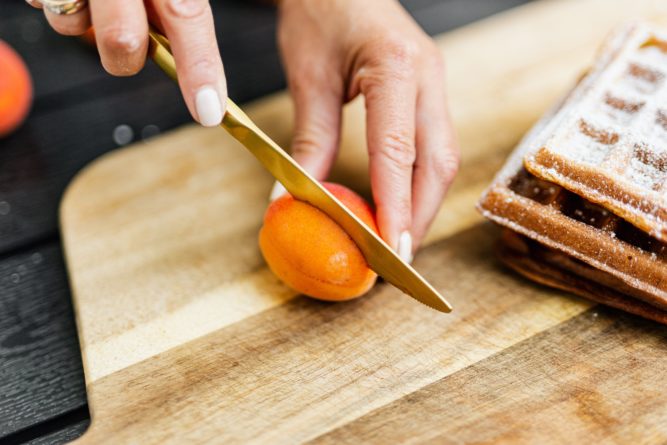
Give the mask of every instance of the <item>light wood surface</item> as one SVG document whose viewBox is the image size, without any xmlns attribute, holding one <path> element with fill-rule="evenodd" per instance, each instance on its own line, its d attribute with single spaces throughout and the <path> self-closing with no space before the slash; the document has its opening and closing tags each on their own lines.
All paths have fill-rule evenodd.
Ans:
<svg viewBox="0 0 667 445">
<path fill-rule="evenodd" d="M 256 239 L 272 181 L 251 156 L 221 130 L 188 126 L 163 137 L 107 155 L 89 166 L 70 186 L 60 209 L 93 422 L 82 443 L 289 443 L 310 441 L 333 443 L 436 441 L 440 443 L 640 441 L 667 440 L 667 398 L 659 388 L 665 378 L 667 350 L 663 328 L 530 283 L 503 269 L 491 255 L 497 232 L 474 212 L 475 201 L 514 144 L 538 116 L 565 91 L 592 58 L 597 45 L 615 24 L 636 16 L 654 17 L 667 13 L 664 3 L 645 0 L 543 0 L 442 36 L 437 41 L 447 56 L 450 103 L 463 150 L 463 167 L 414 266 L 451 300 L 456 310 L 450 315 L 436 313 L 381 283 L 365 298 L 344 304 L 325 304 L 297 296 L 274 278 L 262 261 Z M 358 101 L 346 109 L 342 152 L 332 177 L 368 193 L 362 103 Z M 281 144 L 288 147 L 292 124 L 291 103 L 285 93 L 248 105 L 247 112 Z"/>
</svg>

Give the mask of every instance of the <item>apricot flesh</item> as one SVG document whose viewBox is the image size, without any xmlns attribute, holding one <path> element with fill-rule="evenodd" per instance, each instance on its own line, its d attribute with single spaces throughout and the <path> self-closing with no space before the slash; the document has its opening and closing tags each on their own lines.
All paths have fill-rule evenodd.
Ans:
<svg viewBox="0 0 667 445">
<path fill-rule="evenodd" d="M 32 102 L 33 92 L 32 82 L 28 69 L 20 56 L 5 42 L 0 39 L 0 137 L 7 135 L 16 129 L 25 119 L 29 111 Z"/>
<path fill-rule="evenodd" d="M 298 292 L 318 299 L 330 301 L 341 301 L 356 298 L 366 293 L 375 283 L 377 276 L 369 267 L 362 253 L 354 242 L 340 226 L 321 211 L 308 203 L 297 200 L 287 193 L 270 204 L 264 216 L 264 223 L 259 234 L 259 245 L 265 260 L 274 274 L 290 287 Z M 374 213 L 366 201 L 354 192 L 344 186 L 326 182 L 324 186 L 356 215 L 377 233 L 377 229 Z"/>
</svg>

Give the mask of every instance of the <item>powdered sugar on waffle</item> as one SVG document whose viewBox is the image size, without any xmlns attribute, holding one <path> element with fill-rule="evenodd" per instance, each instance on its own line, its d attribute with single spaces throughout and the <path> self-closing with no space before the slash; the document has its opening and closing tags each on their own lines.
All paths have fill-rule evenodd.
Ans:
<svg viewBox="0 0 667 445">
<path fill-rule="evenodd" d="M 580 102 L 581 96 L 590 90 L 603 70 L 613 61 L 627 38 L 635 29 L 637 25 L 631 24 L 617 29 L 601 48 L 595 65 L 585 77 L 581 79 L 574 89 L 568 93 L 565 97 L 543 116 L 522 139 L 499 172 L 495 176 L 493 183 L 508 183 L 515 174 L 520 170 L 526 156 L 542 147 L 556 130 L 565 125 L 571 114 L 569 110 L 572 105 Z"/>
<path fill-rule="evenodd" d="M 481 199 L 478 208 L 484 216 L 502 225 L 617 277 L 631 287 L 650 294 L 643 297 L 648 303 L 667 308 L 667 230 L 654 232 L 654 227 L 667 226 L 667 210 L 652 212 L 665 202 L 667 171 L 667 36 L 638 25 L 631 25 L 618 30 L 603 47 L 594 66 L 560 104 L 542 118 L 524 138 L 509 158 Z M 637 214 L 643 218 L 638 224 Z"/>
<path fill-rule="evenodd" d="M 657 150 L 666 148 L 654 137 L 659 107 L 666 105 L 667 94 L 664 79 L 667 68 L 667 54 L 654 45 L 641 47 L 654 40 L 667 42 L 667 36 L 661 36 L 645 27 L 634 25 L 621 35 L 625 36 L 621 50 L 615 56 L 613 61 L 606 60 L 597 64 L 592 73 L 574 94 L 578 99 L 573 107 L 562 110 L 568 116 L 561 120 L 557 130 L 544 144 L 549 150 L 566 156 L 574 161 L 599 166 L 608 158 L 601 155 L 640 142 Z M 632 66 L 641 68 L 654 74 L 639 76 Z"/>
<path fill-rule="evenodd" d="M 608 42 L 590 73 L 578 85 L 555 115 L 544 118 L 547 122 L 530 134 L 503 171 L 517 171 L 517 163 L 522 158 L 528 168 L 535 174 L 591 199 L 648 232 L 663 239 L 667 238 L 667 113 L 667 35 L 642 25 L 630 25 L 619 30 Z M 602 175 L 608 179 L 597 181 L 591 179 L 596 175 Z"/>
</svg>

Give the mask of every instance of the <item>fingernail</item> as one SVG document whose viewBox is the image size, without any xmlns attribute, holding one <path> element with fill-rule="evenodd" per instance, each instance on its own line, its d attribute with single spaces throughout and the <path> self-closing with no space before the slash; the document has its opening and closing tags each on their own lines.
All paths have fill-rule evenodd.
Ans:
<svg viewBox="0 0 667 445">
<path fill-rule="evenodd" d="M 283 185 L 280 182 L 276 181 L 272 189 L 270 194 L 270 198 L 269 198 L 271 202 L 277 199 L 283 195 L 287 193 L 287 191 Z"/>
<path fill-rule="evenodd" d="M 201 125 L 208 127 L 216 126 L 220 124 L 223 116 L 221 102 L 218 94 L 212 87 L 203 87 L 196 93 L 195 102 L 195 106 L 199 121 Z"/>
<path fill-rule="evenodd" d="M 398 245 L 397 252 L 400 257 L 407 263 L 411 263 L 413 259 L 412 250 L 412 235 L 407 231 L 405 231 L 400 234 Z"/>
</svg>

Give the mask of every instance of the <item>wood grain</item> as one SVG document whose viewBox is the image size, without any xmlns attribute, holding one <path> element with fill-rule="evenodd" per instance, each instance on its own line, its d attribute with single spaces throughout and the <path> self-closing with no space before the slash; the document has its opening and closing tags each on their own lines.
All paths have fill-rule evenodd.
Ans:
<svg viewBox="0 0 667 445">
<path fill-rule="evenodd" d="M 2 437 L 2 441 L 3 445 L 22 445 L 35 443 L 42 444 L 58 444 L 68 442 L 82 435 L 88 427 L 90 423 L 90 419 L 87 404 L 73 410 L 63 412 L 47 421 L 43 421 L 39 423 Z"/>
<path fill-rule="evenodd" d="M 138 77 L 116 79 L 104 72 L 94 51 L 74 38 L 59 36 L 50 30 L 41 13 L 27 6 L 23 0 L 5 0 L 0 15 L 0 38 L 10 43 L 28 63 L 35 85 L 36 102 L 29 119 L 31 123 L 0 143 L 0 200 L 10 204 L 10 214 L 0 216 L 0 269 L 9 278 L 29 254 L 50 251 L 40 271 L 23 276 L 19 284 L 5 280 L 0 287 L 0 339 L 14 338 L 0 346 L 0 375 L 11 389 L 0 393 L 12 395 L 5 400 L 0 396 L 0 441 L 18 444 L 35 437 L 39 443 L 61 443 L 84 431 L 87 422 L 74 424 L 74 428 L 54 429 L 53 421 L 73 422 L 70 417 L 61 415 L 74 407 L 87 417 L 87 410 L 79 349 L 69 301 L 70 295 L 62 261 L 52 261 L 60 252 L 56 223 L 56 204 L 67 182 L 85 163 L 116 146 L 110 135 L 114 126 L 124 123 L 133 127 L 136 142 L 142 139 L 141 130 L 150 123 L 164 131 L 189 120 L 175 86 L 149 64 Z M 219 1 L 212 3 L 227 74 L 230 94 L 237 100 L 247 100 L 285 87 L 275 44 L 275 20 L 273 8 L 261 7 L 256 1 Z M 455 0 L 403 0 L 403 4 L 430 33 L 439 33 L 514 5 L 518 0 L 477 1 L 464 5 Z M 15 342 L 17 332 L 25 332 L 25 341 Z"/>
<path fill-rule="evenodd" d="M 94 422 L 85 437 L 90 443 L 129 442 L 140 436 L 143 443 L 201 442 L 213 437 L 221 443 L 288 443 L 308 440 L 465 367 L 585 310 L 591 304 L 567 298 L 561 293 L 532 286 L 502 268 L 490 254 L 497 230 L 485 222 L 426 249 L 414 263 L 437 288 L 447 294 L 457 309 L 456 316 L 443 315 L 413 301 L 388 285 L 379 285 L 364 299 L 342 304 L 325 304 L 301 297 L 99 379 L 88 386 Z M 142 415 L 127 406 L 140 407 Z"/>
<path fill-rule="evenodd" d="M 90 421 L 88 419 L 71 424 L 64 428 L 37 438 L 36 438 L 24 444 L 26 445 L 52 445 L 69 443 L 83 434 L 89 426 Z"/>
<path fill-rule="evenodd" d="M 82 443 L 120 442 L 165 443 L 220 441 L 267 443 L 301 442 L 321 437 L 431 384 L 448 379 L 481 361 L 579 315 L 592 304 L 530 284 L 499 268 L 490 253 L 495 233 L 472 209 L 475 201 L 521 133 L 567 88 L 590 61 L 597 45 L 613 25 L 634 15 L 656 16 L 663 7 L 652 1 L 553 0 L 537 2 L 444 36 L 437 41 L 450 60 L 448 78 L 454 119 L 464 149 L 462 171 L 429 235 L 427 247 L 415 264 L 456 306 L 451 317 L 430 311 L 385 285 L 377 286 L 368 297 L 348 304 L 329 305 L 299 298 L 270 275 L 259 255 L 255 238 L 272 180 L 220 129 L 185 128 L 154 141 L 107 155 L 85 170 L 69 188 L 60 211 L 73 288 L 93 422 Z M 359 100 L 346 110 L 342 152 L 334 177 L 367 191 L 363 103 Z M 246 108 L 256 122 L 284 146 L 288 145 L 293 120 L 289 100 L 283 93 Z M 553 430 L 575 421 L 573 412 L 565 410 Z M 597 436 L 583 429 L 573 432 L 585 442 Z M 427 433 L 425 424 L 416 423 L 415 437 Z M 526 392 L 526 398 L 540 399 L 541 391 Z M 544 33 L 544 29 L 568 29 L 568 33 Z M 462 419 L 472 415 L 465 410 L 456 412 Z M 642 406 L 635 391 L 631 404 Z M 643 381 L 644 390 L 656 382 Z"/>
<path fill-rule="evenodd" d="M 667 439 L 667 399 L 659 388 L 667 377 L 667 328 L 611 309 L 595 308 L 571 320 L 522 342 L 390 404 L 313 441 L 318 444 L 376 443 L 437 443 L 441 444 L 468 443 L 556 444 L 571 443 L 596 443 L 620 444 L 639 443 L 665 443 Z"/>
<path fill-rule="evenodd" d="M 59 245 L 54 243 L 47 247 L 30 251 L 0 263 L 0 287 L 5 295 L 14 296 L 0 299 L 0 434 L 4 436 L 24 429 L 37 422 L 43 422 L 57 416 L 62 412 L 85 406 L 85 390 L 81 375 L 81 362 L 76 335 L 63 338 L 63 333 L 75 333 L 71 302 L 66 292 L 68 286 Z M 49 299 L 39 298 L 40 293 L 53 292 L 54 298 Z"/>
</svg>

